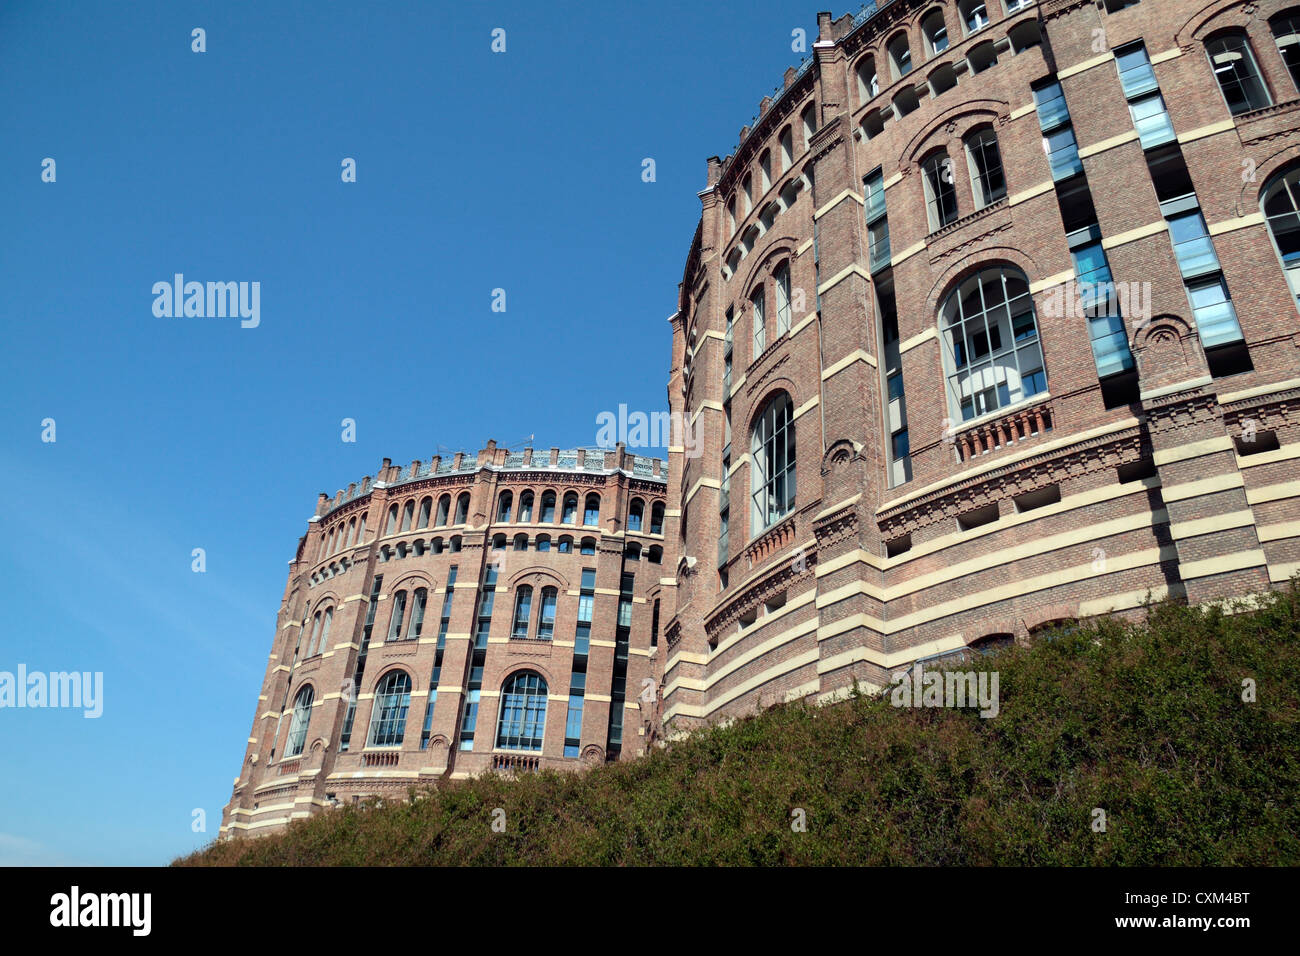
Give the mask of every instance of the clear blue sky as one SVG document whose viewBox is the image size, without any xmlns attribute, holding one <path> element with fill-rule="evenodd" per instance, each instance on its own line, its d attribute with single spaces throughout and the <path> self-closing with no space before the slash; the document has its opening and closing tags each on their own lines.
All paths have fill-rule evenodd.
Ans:
<svg viewBox="0 0 1300 956">
<path fill-rule="evenodd" d="M 593 444 L 600 410 L 666 408 L 670 312 L 698 215 L 707 155 L 725 155 L 787 66 L 800 62 L 790 32 L 802 26 L 814 41 L 817 4 L 567 3 L 86 2 L 51 4 L 11 0 L 0 7 L 0 189 L 3 340 L 0 565 L 4 591 L 0 671 L 102 671 L 104 716 L 85 720 L 80 711 L 0 709 L 0 863 L 160 864 L 213 838 L 250 729 L 288 565 L 318 496 L 372 473 L 385 455 L 399 462 L 536 435 L 536 446 Z M 151 286 L 179 272 L 194 280 L 261 282 L 261 326 L 244 330 L 237 319 L 155 318 Z M 207 53 L 191 53 L 191 28 L 206 28 Z M 356 158 L 357 183 L 340 182 L 342 158 Z M 339 440 L 344 417 L 357 420 L 356 444 Z M 506 29 L 507 53 L 490 52 L 494 27 Z M 207 573 L 190 571 L 194 547 L 206 549 Z M 43 158 L 56 160 L 56 183 L 41 182 Z M 655 159 L 657 182 L 642 182 L 642 158 Z M 44 418 L 56 420 L 56 443 L 41 442 Z M 507 290 L 505 314 L 490 309 L 496 287 Z M 193 809 L 206 811 L 207 833 L 192 832 Z"/>
</svg>

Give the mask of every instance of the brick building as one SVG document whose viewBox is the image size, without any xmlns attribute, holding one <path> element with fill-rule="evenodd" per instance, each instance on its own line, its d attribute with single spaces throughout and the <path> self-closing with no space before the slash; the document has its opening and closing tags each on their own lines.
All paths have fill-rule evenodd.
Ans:
<svg viewBox="0 0 1300 956">
<path fill-rule="evenodd" d="M 638 754 L 660 736 L 790 698 L 832 700 L 854 684 L 881 688 L 906 665 L 1021 639 L 1047 626 L 1103 613 L 1136 614 L 1149 594 L 1206 603 L 1281 583 L 1300 568 L 1300 5 L 1224 0 L 891 0 L 839 18 L 822 12 L 812 55 L 768 98 L 730 157 L 712 158 L 674 315 L 669 410 L 690 426 L 690 441 L 669 449 L 668 465 L 618 452 L 480 452 L 476 458 L 392 468 L 320 504 L 292 566 L 252 735 L 222 834 L 274 828 L 317 807 L 471 772 L 574 766 Z"/>
<path fill-rule="evenodd" d="M 1132 614 L 1148 594 L 1206 602 L 1278 584 L 1300 569 L 1300 325 L 1296 295 L 1300 290 L 1300 5 L 1222 0 L 893 0 L 836 19 L 822 12 L 812 54 L 760 108 L 730 157 L 709 159 L 701 215 L 679 288 L 669 405 L 693 424 L 701 455 L 670 449 L 663 703 L 670 731 L 792 697 L 832 699 L 854 683 L 880 687 L 907 664 L 1021 639 L 1046 625 L 1110 611 Z"/>
<path fill-rule="evenodd" d="M 223 836 L 272 831 L 317 809 L 370 796 L 405 798 L 408 787 L 495 769 L 511 771 L 597 763 L 641 754 L 658 726 L 656 675 L 666 478 L 662 462 L 616 449 L 506 451 L 490 442 L 482 452 L 398 467 L 385 460 L 378 474 L 320 501 L 292 561 L 246 755 L 220 830 Z"/>
</svg>

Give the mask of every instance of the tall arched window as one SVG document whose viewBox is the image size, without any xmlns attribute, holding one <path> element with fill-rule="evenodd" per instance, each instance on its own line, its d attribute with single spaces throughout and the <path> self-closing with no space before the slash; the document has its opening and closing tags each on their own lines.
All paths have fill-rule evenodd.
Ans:
<svg viewBox="0 0 1300 956">
<path fill-rule="evenodd" d="M 780 143 L 781 167 L 782 174 L 789 169 L 793 163 L 793 140 L 791 128 L 787 126 L 782 131 L 779 138 Z"/>
<path fill-rule="evenodd" d="M 753 291 L 751 298 L 751 306 L 753 341 L 753 357 L 757 359 L 762 354 L 766 347 L 765 289 L 761 283 L 758 288 Z"/>
<path fill-rule="evenodd" d="M 421 500 L 417 527 L 421 529 L 428 527 L 431 515 L 432 505 L 432 497 L 426 497 Z"/>
<path fill-rule="evenodd" d="M 321 620 L 321 627 L 319 637 L 315 645 L 314 654 L 318 654 L 323 653 L 328 646 L 328 640 L 332 624 L 333 608 L 327 608 Z"/>
<path fill-rule="evenodd" d="M 801 116 L 804 139 L 804 150 L 808 149 L 811 143 L 811 139 L 816 131 L 815 108 L 813 103 L 809 103 L 801 112 Z"/>
<path fill-rule="evenodd" d="M 755 421 L 751 439 L 752 469 L 752 494 L 754 510 L 753 533 L 756 534 L 791 512 L 795 501 L 795 432 L 792 403 L 787 393 L 781 392 L 770 399 Z"/>
<path fill-rule="evenodd" d="M 945 299 L 940 318 L 951 420 L 961 421 L 987 414 L 1048 389 L 1031 294 L 1025 275 L 1010 267 L 990 268 L 968 277 Z"/>
<path fill-rule="evenodd" d="M 562 523 L 567 524 L 573 524 L 576 520 L 578 497 L 575 492 L 570 492 L 565 494 L 563 501 Z"/>
<path fill-rule="evenodd" d="M 379 747 L 399 747 L 403 740 L 405 724 L 410 701 L 411 679 L 404 671 L 396 670 L 385 675 L 375 692 L 368 746 Z"/>
<path fill-rule="evenodd" d="M 650 534 L 663 534 L 663 523 L 665 507 L 663 502 L 655 502 L 652 507 L 651 512 L 651 517 Z"/>
<path fill-rule="evenodd" d="M 965 140 L 965 145 L 975 201 L 976 209 L 983 208 L 1005 197 L 1007 191 L 996 133 L 991 126 L 985 126 L 969 134 Z"/>
<path fill-rule="evenodd" d="M 868 101 L 879 93 L 879 82 L 873 55 L 867 55 L 859 60 L 856 71 L 860 104 L 865 105 Z"/>
<path fill-rule="evenodd" d="M 541 593 L 541 603 L 539 613 L 537 635 L 538 640 L 549 640 L 553 638 L 558 592 L 555 587 L 544 587 Z"/>
<path fill-rule="evenodd" d="M 586 496 L 584 508 L 583 524 L 587 526 L 593 526 L 598 525 L 599 521 L 600 503 L 600 496 L 593 492 Z"/>
<path fill-rule="evenodd" d="M 529 622 L 532 600 L 532 587 L 528 585 L 520 585 L 516 593 L 515 609 L 511 635 L 512 639 L 524 639 L 528 637 Z"/>
<path fill-rule="evenodd" d="M 468 518 L 468 512 L 470 504 L 470 493 L 464 492 L 458 496 L 454 523 L 458 524 L 462 524 L 466 522 Z"/>
<path fill-rule="evenodd" d="M 406 591 L 397 591 L 394 597 L 393 608 L 390 620 L 390 626 L 386 640 L 391 641 L 398 640 L 402 632 L 402 624 L 404 619 L 407 596 Z"/>
<path fill-rule="evenodd" d="M 543 745 L 548 690 L 546 682 L 539 674 L 531 671 L 521 671 L 510 676 L 502 686 L 500 714 L 496 745 L 500 749 L 540 751 Z"/>
<path fill-rule="evenodd" d="M 1261 76 L 1249 42 L 1244 31 L 1235 30 L 1217 36 L 1206 42 L 1206 48 L 1215 76 L 1230 112 L 1235 115 L 1271 105 L 1271 98 Z"/>
<path fill-rule="evenodd" d="M 450 504 L 451 500 L 450 495 L 444 494 L 439 498 L 436 516 L 435 525 L 439 527 L 447 525 L 450 513 Z"/>
<path fill-rule="evenodd" d="M 553 491 L 546 491 L 542 494 L 539 518 L 539 522 L 544 523 L 554 523 L 555 517 L 556 496 Z"/>
<path fill-rule="evenodd" d="M 388 520 L 385 535 L 390 535 L 397 532 L 398 512 L 398 504 L 392 504 L 388 511 Z"/>
<path fill-rule="evenodd" d="M 530 490 L 525 490 L 520 496 L 517 518 L 518 523 L 531 522 L 534 502 L 534 493 Z"/>
<path fill-rule="evenodd" d="M 1291 8 L 1276 15 L 1270 19 L 1269 24 L 1280 54 L 1291 76 L 1294 85 L 1300 91 L 1300 8 Z"/>
<path fill-rule="evenodd" d="M 353 543 L 356 529 L 356 519 L 354 518 L 349 520 L 347 527 L 347 533 L 344 548 L 351 547 Z"/>
<path fill-rule="evenodd" d="M 967 33 L 973 33 L 988 25 L 990 21 L 986 5 L 984 0 L 960 0 L 958 7 Z"/>
<path fill-rule="evenodd" d="M 415 503 L 414 500 L 409 500 L 404 505 L 400 530 L 403 532 L 411 530 L 413 524 Z"/>
<path fill-rule="evenodd" d="M 509 490 L 501 492 L 499 496 L 498 507 L 497 522 L 502 523 L 509 522 L 513 498 L 512 494 Z"/>
<path fill-rule="evenodd" d="M 418 640 L 421 635 L 423 619 L 427 602 L 427 589 L 419 588 L 414 591 L 412 613 L 406 635 L 407 639 Z"/>
<path fill-rule="evenodd" d="M 958 218 L 957 199 L 955 189 L 952 163 L 945 150 L 940 150 L 930 155 L 922 164 L 923 183 L 926 200 L 929 226 L 931 232 L 937 231 Z"/>
<path fill-rule="evenodd" d="M 295 699 L 292 718 L 284 755 L 286 758 L 300 755 L 304 749 L 314 696 L 314 690 L 310 684 L 301 688 Z"/>
<path fill-rule="evenodd" d="M 895 81 L 908 74 L 912 69 L 912 64 L 909 41 L 906 32 L 899 32 L 890 39 L 887 49 L 890 63 L 892 77 Z"/>
<path fill-rule="evenodd" d="M 628 531 L 641 531 L 642 527 L 644 510 L 644 502 L 638 498 L 633 498 L 629 506 L 629 511 L 627 527 Z"/>
<path fill-rule="evenodd" d="M 364 538 L 366 527 L 366 515 L 362 514 L 359 521 L 356 542 L 358 545 L 362 543 Z"/>
<path fill-rule="evenodd" d="M 777 336 L 790 332 L 792 324 L 791 285 L 791 276 L 789 262 L 779 265 L 774 274 L 777 309 Z"/>
<path fill-rule="evenodd" d="M 315 648 L 319 642 L 319 637 L 322 625 L 323 615 L 322 611 L 317 611 L 313 618 L 313 622 L 306 649 L 306 656 L 313 656 Z"/>
<path fill-rule="evenodd" d="M 947 49 L 949 45 L 949 40 L 942 8 L 935 8 L 925 15 L 921 23 L 921 27 L 930 56 L 935 56 Z"/>
<path fill-rule="evenodd" d="M 1269 230 L 1293 295 L 1300 306 L 1300 165 L 1296 165 L 1270 179 L 1263 192 L 1261 202 L 1262 211 L 1267 220 Z"/>
<path fill-rule="evenodd" d="M 520 533 L 515 536 L 513 540 L 513 549 L 516 551 L 527 551 L 528 537 L 526 533 Z"/>
</svg>

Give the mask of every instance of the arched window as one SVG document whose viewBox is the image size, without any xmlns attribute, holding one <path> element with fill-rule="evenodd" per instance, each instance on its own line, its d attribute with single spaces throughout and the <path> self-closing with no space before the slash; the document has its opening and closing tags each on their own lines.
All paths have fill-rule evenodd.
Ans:
<svg viewBox="0 0 1300 956">
<path fill-rule="evenodd" d="M 470 502 L 470 493 L 464 492 L 458 496 L 454 524 L 462 524 L 467 521 Z"/>
<path fill-rule="evenodd" d="M 362 514 L 359 521 L 356 542 L 358 545 L 362 543 L 364 538 L 366 526 L 366 515 Z"/>
<path fill-rule="evenodd" d="M 573 538 L 568 535 L 563 535 L 558 539 L 557 546 L 558 553 L 571 553 L 573 548 Z"/>
<path fill-rule="evenodd" d="M 791 128 L 787 126 L 782 131 L 780 135 L 780 152 L 782 165 L 781 172 L 783 173 L 789 169 L 793 163 L 793 140 Z"/>
<path fill-rule="evenodd" d="M 1300 90 L 1300 8 L 1291 8 L 1276 15 L 1268 21 L 1280 54 L 1291 76 L 1294 85 Z"/>
<path fill-rule="evenodd" d="M 977 210 L 1006 197 L 1006 184 L 996 134 L 991 126 L 985 126 L 971 133 L 965 138 L 965 145 L 975 201 Z"/>
<path fill-rule="evenodd" d="M 316 644 L 314 653 L 319 654 L 324 652 L 328 646 L 328 640 L 332 624 L 333 612 L 333 608 L 327 608 L 321 621 L 321 629 L 319 638 Z"/>
<path fill-rule="evenodd" d="M 989 15 L 984 0 L 960 0 L 958 7 L 967 34 L 976 32 L 989 24 Z"/>
<path fill-rule="evenodd" d="M 641 544 L 634 542 L 629 542 L 625 549 L 625 556 L 628 561 L 639 562 L 641 557 Z"/>
<path fill-rule="evenodd" d="M 414 500 L 410 500 L 405 503 L 403 510 L 401 526 L 400 530 L 403 532 L 411 530 L 413 524 L 415 503 Z"/>
<path fill-rule="evenodd" d="M 397 532 L 398 526 L 398 504 L 392 504 L 388 511 L 388 520 L 385 535 L 390 535 Z"/>
<path fill-rule="evenodd" d="M 306 648 L 306 657 L 314 656 L 314 649 L 319 642 L 319 638 L 323 617 L 322 611 L 317 611 L 313 618 L 313 622 Z"/>
<path fill-rule="evenodd" d="M 1258 69 L 1251 47 L 1245 33 L 1238 30 L 1219 35 L 1206 42 L 1206 48 L 1215 76 L 1230 112 L 1234 115 L 1269 106 L 1272 101 Z"/>
<path fill-rule="evenodd" d="M 444 549 L 444 540 L 440 537 L 434 537 L 430 543 L 430 549 L 433 554 L 441 554 Z"/>
<path fill-rule="evenodd" d="M 356 528 L 356 519 L 354 518 L 349 520 L 347 527 L 347 533 L 344 547 L 347 548 L 352 546 Z"/>
<path fill-rule="evenodd" d="M 1016 269 L 1001 267 L 984 270 L 967 278 L 945 299 L 940 318 L 951 420 L 962 421 L 987 414 L 1048 389 L 1031 294 L 1025 276 Z"/>
<path fill-rule="evenodd" d="M 507 546 L 507 539 L 505 533 L 497 533 L 492 540 L 492 550 L 505 550 Z"/>
<path fill-rule="evenodd" d="M 404 671 L 397 670 L 386 674 L 375 691 L 368 746 L 377 747 L 396 747 L 401 746 L 410 699 L 411 679 Z"/>
<path fill-rule="evenodd" d="M 753 357 L 757 359 L 762 354 L 766 347 L 765 289 L 761 283 L 758 288 L 753 291 L 751 298 L 751 306 L 753 341 Z"/>
<path fill-rule="evenodd" d="M 588 494 L 585 500 L 583 523 L 586 526 L 593 526 L 598 525 L 599 521 L 600 503 L 600 496 L 594 492 Z"/>
<path fill-rule="evenodd" d="M 879 81 L 873 56 L 867 55 L 859 60 L 856 71 L 860 104 L 864 104 L 879 93 Z"/>
<path fill-rule="evenodd" d="M 512 639 L 524 639 L 528 637 L 529 622 L 532 600 L 532 587 L 528 585 L 520 585 L 516 593 L 515 610 L 511 635 Z"/>
<path fill-rule="evenodd" d="M 525 533 L 516 534 L 513 540 L 513 549 L 516 551 L 527 551 L 528 537 Z"/>
<path fill-rule="evenodd" d="M 1041 45 L 1042 40 L 1040 27 L 1037 20 L 1029 19 L 1012 27 L 1008 35 L 1013 54 L 1018 54 L 1032 47 Z"/>
<path fill-rule="evenodd" d="M 561 522 L 565 524 L 573 524 L 576 520 L 578 497 L 575 492 L 570 492 L 565 494 L 563 501 L 563 509 Z"/>
<path fill-rule="evenodd" d="M 657 545 L 654 545 L 649 548 L 647 553 L 649 562 L 651 563 L 658 564 L 662 563 L 662 558 L 663 548 Z"/>
<path fill-rule="evenodd" d="M 534 495 L 531 490 L 527 490 L 521 493 L 520 498 L 517 519 L 518 523 L 524 523 L 531 522 L 534 502 Z"/>
<path fill-rule="evenodd" d="M 423 619 L 427 602 L 427 589 L 419 588 L 414 591 L 412 613 L 406 635 L 407 639 L 418 640 L 421 633 Z"/>
<path fill-rule="evenodd" d="M 791 299 L 791 276 L 789 263 L 785 262 L 778 266 L 774 274 L 777 308 L 777 336 L 790 332 L 792 324 Z"/>
<path fill-rule="evenodd" d="M 665 507 L 663 502 L 655 502 L 652 506 L 650 532 L 652 534 L 662 534 Z"/>
<path fill-rule="evenodd" d="M 428 527 L 430 519 L 432 507 L 432 497 L 426 497 L 421 500 L 417 528 L 423 529 Z"/>
<path fill-rule="evenodd" d="M 760 173 L 760 195 L 764 194 L 771 188 L 771 152 L 766 150 L 761 154 L 759 163 Z"/>
<path fill-rule="evenodd" d="M 752 209 L 752 198 L 753 194 L 752 183 L 752 178 L 746 174 L 743 180 L 741 190 L 741 197 L 743 201 L 742 208 L 742 219 L 750 213 Z"/>
<path fill-rule="evenodd" d="M 922 164 L 924 190 L 926 198 L 929 227 L 932 233 L 958 219 L 957 199 L 954 185 L 953 166 L 945 150 L 940 150 L 931 154 Z"/>
<path fill-rule="evenodd" d="M 809 103 L 801 112 L 801 117 L 804 139 L 804 150 L 808 149 L 812 138 L 816 130 L 815 111 L 813 103 Z"/>
<path fill-rule="evenodd" d="M 949 41 L 942 8 L 935 8 L 925 15 L 922 21 L 921 26 L 927 48 L 930 56 L 935 56 L 947 49 L 949 45 Z"/>
<path fill-rule="evenodd" d="M 983 655 L 992 653 L 1000 649 L 1014 645 L 1015 641 L 1014 636 L 1008 633 L 1000 633 L 983 636 L 971 642 L 968 647 L 973 654 Z"/>
<path fill-rule="evenodd" d="M 512 494 L 509 490 L 501 492 L 499 496 L 498 504 L 497 523 L 503 523 L 509 522 L 513 498 Z"/>
<path fill-rule="evenodd" d="M 912 69 L 912 64 L 909 41 L 906 32 L 899 32 L 890 39 L 887 49 L 893 80 L 897 80 L 908 74 Z"/>
<path fill-rule="evenodd" d="M 435 526 L 440 527 L 445 526 L 449 520 L 450 504 L 451 500 L 450 495 L 444 494 L 439 498 Z"/>
<path fill-rule="evenodd" d="M 400 590 L 394 596 L 393 609 L 391 614 L 389 631 L 386 640 L 391 641 L 400 639 L 405 612 L 407 596 L 406 591 Z"/>
<path fill-rule="evenodd" d="M 304 749 L 314 696 L 314 691 L 311 685 L 305 685 L 298 693 L 295 699 L 292 718 L 284 755 L 286 758 L 300 755 Z"/>
<path fill-rule="evenodd" d="M 1271 236 L 1293 296 L 1300 306 L 1300 164 L 1270 178 L 1262 194 L 1261 209 L 1266 218 Z"/>
<path fill-rule="evenodd" d="M 510 676 L 502 686 L 500 716 L 496 744 L 498 749 L 541 751 L 543 744 L 548 690 L 546 682 L 539 674 L 531 671 L 520 671 Z"/>
<path fill-rule="evenodd" d="M 792 511 L 795 500 L 795 430 L 792 404 L 787 393 L 780 392 L 770 400 L 755 421 L 751 442 L 752 466 L 752 494 L 754 509 L 753 534 L 757 534 Z"/>
<path fill-rule="evenodd" d="M 997 64 L 997 57 L 996 46 L 992 40 L 979 43 L 972 47 L 967 57 L 972 75 L 980 73 Z"/>
<path fill-rule="evenodd" d="M 628 531 L 641 531 L 644 511 L 644 503 L 642 499 L 633 498 L 629 506 L 629 511 L 627 527 Z"/>
<path fill-rule="evenodd" d="M 596 551 L 596 539 L 589 537 L 583 537 L 580 543 L 580 553 L 584 555 L 594 555 Z"/>
<path fill-rule="evenodd" d="M 535 550 L 541 552 L 551 550 L 551 540 L 549 535 L 541 534 L 536 539 L 535 546 Z"/>
<path fill-rule="evenodd" d="M 450 545 L 449 550 L 453 553 L 457 553 L 461 551 L 462 538 L 458 535 L 450 537 Z"/>
<path fill-rule="evenodd" d="M 542 494 L 539 518 L 540 523 L 554 523 L 555 519 L 556 494 L 552 491 L 547 491 Z"/>
<path fill-rule="evenodd" d="M 537 639 L 549 641 L 553 638 L 558 592 L 555 587 L 544 587 L 541 593 L 541 605 L 539 611 Z"/>
</svg>

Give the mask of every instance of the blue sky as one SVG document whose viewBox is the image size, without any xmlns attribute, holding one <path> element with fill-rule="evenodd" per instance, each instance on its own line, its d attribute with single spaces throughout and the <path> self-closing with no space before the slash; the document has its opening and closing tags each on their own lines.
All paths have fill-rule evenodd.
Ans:
<svg viewBox="0 0 1300 956">
<path fill-rule="evenodd" d="M 817 4 L 583 3 L 10 3 L 0 6 L 0 88 L 6 101 L 0 167 L 2 315 L 0 577 L 6 584 L 0 670 L 103 672 L 103 716 L 88 720 L 77 710 L 0 708 L 0 863 L 160 864 L 213 838 L 249 733 L 289 561 L 318 496 L 372 473 L 385 455 L 400 463 L 485 444 L 592 445 L 600 410 L 665 410 L 670 315 L 698 212 L 707 155 L 725 155 L 787 67 L 798 62 L 790 31 L 802 27 L 813 42 Z M 180 273 L 190 280 L 261 282 L 260 326 L 244 330 L 236 318 L 155 318 L 152 285 Z M 357 183 L 340 182 L 342 158 L 356 159 Z M 207 53 L 191 52 L 192 28 L 205 28 Z M 491 30 L 506 29 L 506 53 L 491 53 Z M 357 421 L 357 442 L 341 442 L 341 419 Z M 191 571 L 191 550 L 205 548 L 207 572 Z M 492 289 L 506 289 L 506 312 L 491 311 Z M 44 158 L 55 159 L 55 183 L 41 182 Z M 656 182 L 642 182 L 643 158 L 654 158 Z M 207 832 L 192 831 L 193 810 L 206 811 Z M 41 441 L 45 418 L 54 419 L 56 442 Z"/>
</svg>

